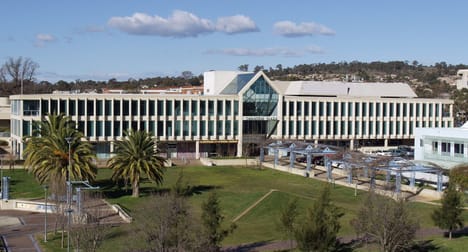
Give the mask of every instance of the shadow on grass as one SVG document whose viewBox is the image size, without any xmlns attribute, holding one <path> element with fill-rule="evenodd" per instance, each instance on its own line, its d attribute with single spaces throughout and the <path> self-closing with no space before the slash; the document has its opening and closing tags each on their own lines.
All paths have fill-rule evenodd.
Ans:
<svg viewBox="0 0 468 252">
<path fill-rule="evenodd" d="M 102 179 L 95 181 L 94 185 L 99 186 L 105 197 L 113 199 L 118 198 L 125 196 L 130 196 L 132 193 L 131 185 L 126 185 L 121 181 L 116 182 L 111 179 Z M 191 185 L 186 193 L 186 196 L 198 195 L 208 191 L 221 188 L 219 186 L 205 185 Z M 141 197 L 154 195 L 168 193 L 172 190 L 170 188 L 166 188 L 150 187 L 144 186 L 140 188 L 140 195 Z M 141 183 L 147 182 L 147 180 L 142 180 Z"/>
<path fill-rule="evenodd" d="M 212 190 L 221 188 L 220 186 L 204 185 L 196 185 L 194 186 L 190 186 L 190 188 L 187 193 L 188 196 L 197 195 L 201 194 L 204 192 L 210 191 Z"/>
<path fill-rule="evenodd" d="M 468 227 L 465 227 L 465 228 L 457 230 L 452 231 L 452 238 L 458 238 L 466 236 L 468 236 Z M 447 232 L 444 232 L 444 237 L 448 238 L 449 236 L 449 232 L 445 231 Z"/>
<path fill-rule="evenodd" d="M 422 240 L 424 241 L 419 241 L 414 245 L 410 248 L 410 251 L 422 252 L 429 251 L 439 251 L 440 248 L 432 243 L 433 240 Z"/>
<path fill-rule="evenodd" d="M 257 249 L 261 247 L 271 243 L 271 241 L 259 241 L 261 242 L 256 242 L 252 243 L 244 244 L 236 246 L 227 247 L 221 250 L 224 252 L 240 252 L 257 251 Z"/>
</svg>

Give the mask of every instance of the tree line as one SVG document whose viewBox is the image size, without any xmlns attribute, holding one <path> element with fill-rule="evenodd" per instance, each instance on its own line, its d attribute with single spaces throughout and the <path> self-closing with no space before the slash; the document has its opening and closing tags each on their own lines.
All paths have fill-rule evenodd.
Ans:
<svg viewBox="0 0 468 252">
<path fill-rule="evenodd" d="M 322 80 L 365 81 L 394 82 L 404 82 L 410 84 L 420 97 L 438 97 L 445 93 L 449 93 L 453 90 L 443 78 L 456 75 L 458 69 L 468 69 L 468 65 L 460 64 L 455 65 L 439 62 L 432 65 L 423 65 L 415 60 L 411 61 L 391 61 L 385 62 L 377 61 L 366 63 L 361 61 L 302 64 L 291 66 L 285 66 L 278 64 L 274 67 L 265 67 L 258 64 L 249 70 L 249 64 L 242 64 L 237 69 L 241 71 L 264 71 L 272 80 Z M 55 90 L 66 91 L 75 90 L 100 92 L 104 89 L 122 89 L 132 91 L 137 91 L 144 88 L 167 87 L 177 87 L 190 85 L 195 86 L 202 85 L 203 81 L 202 73 L 197 75 L 188 70 L 182 71 L 179 76 L 158 76 L 146 78 L 130 78 L 126 80 L 119 80 L 112 78 L 106 81 L 92 80 L 82 80 L 78 79 L 73 81 L 60 80 L 54 83 L 44 80 L 37 80 L 39 64 L 28 58 L 19 57 L 17 58 L 8 58 L 0 69 L 0 90 L 3 95 L 20 94 L 22 88 L 24 94 L 35 93 L 49 93 Z"/>
</svg>

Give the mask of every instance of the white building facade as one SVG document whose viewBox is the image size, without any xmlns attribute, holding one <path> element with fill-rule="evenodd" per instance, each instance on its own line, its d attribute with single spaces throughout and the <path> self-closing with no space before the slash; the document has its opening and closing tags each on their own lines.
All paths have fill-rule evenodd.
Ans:
<svg viewBox="0 0 468 252">
<path fill-rule="evenodd" d="M 183 95 L 159 94 L 55 94 L 21 95 L 11 96 L 11 136 L 13 151 L 21 157 L 24 146 L 23 138 L 32 134 L 33 121 L 41 120 L 45 115 L 53 113 L 63 113 L 75 121 L 77 127 L 95 147 L 98 157 L 106 158 L 113 150 L 113 142 L 121 139 L 126 129 L 147 130 L 159 141 L 161 149 L 173 158 L 198 158 L 214 154 L 224 156 L 240 156 L 244 154 L 255 154 L 263 144 L 271 140 L 300 140 L 331 144 L 353 148 L 365 145 L 386 146 L 413 143 L 414 135 L 414 128 L 436 127 L 447 128 L 453 127 L 452 101 L 443 99 L 418 99 L 408 85 L 401 83 L 365 83 L 298 81 L 271 81 L 264 73 L 226 72 L 213 71 L 205 73 L 204 95 L 187 94 Z"/>
<path fill-rule="evenodd" d="M 422 160 L 432 162 L 437 164 L 444 168 L 449 169 L 457 165 L 464 163 L 468 163 L 468 123 L 459 128 L 415 128 L 415 153 L 414 160 Z"/>
</svg>

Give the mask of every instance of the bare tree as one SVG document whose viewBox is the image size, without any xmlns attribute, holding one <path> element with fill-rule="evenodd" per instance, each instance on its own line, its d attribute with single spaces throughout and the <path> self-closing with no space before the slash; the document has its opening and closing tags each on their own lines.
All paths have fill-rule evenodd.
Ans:
<svg viewBox="0 0 468 252">
<path fill-rule="evenodd" d="M 418 220 L 412 216 L 411 217 L 406 204 L 403 200 L 394 201 L 393 199 L 377 195 L 371 191 L 368 197 L 362 205 L 362 207 L 359 211 L 357 217 L 350 222 L 358 235 L 362 235 L 365 240 L 378 243 L 380 250 L 385 252 L 402 251 L 411 247 L 417 230 L 419 226 Z"/>
<path fill-rule="evenodd" d="M 109 224 L 103 223 L 103 217 L 109 214 L 106 211 L 102 209 L 101 199 L 97 198 L 93 198 L 95 199 L 87 200 L 88 206 L 85 213 L 79 216 L 79 224 L 75 226 L 72 230 L 72 235 L 74 243 L 74 247 L 79 251 L 88 251 L 92 252 L 97 251 L 108 232 L 109 228 Z"/>
<path fill-rule="evenodd" d="M 128 245 L 127 251 L 143 251 L 147 252 L 156 251 L 206 251 L 200 247 L 203 242 L 200 227 L 200 223 L 196 223 L 197 219 L 192 216 L 191 211 L 186 198 L 177 196 L 175 193 L 171 193 L 152 197 L 144 202 L 134 213 L 134 231 L 135 237 L 132 239 L 133 243 Z"/>
<path fill-rule="evenodd" d="M 14 86 L 14 90 L 21 86 L 24 82 L 31 83 L 34 79 L 36 72 L 40 65 L 29 58 L 25 58 L 21 57 L 15 58 L 10 57 L 2 66 L 0 70 L 0 80 L 4 83 L 11 82 Z"/>
</svg>

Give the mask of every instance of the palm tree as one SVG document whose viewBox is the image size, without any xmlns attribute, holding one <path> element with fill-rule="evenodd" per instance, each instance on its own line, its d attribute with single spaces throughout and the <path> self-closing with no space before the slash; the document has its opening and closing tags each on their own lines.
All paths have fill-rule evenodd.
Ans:
<svg viewBox="0 0 468 252">
<path fill-rule="evenodd" d="M 70 167 L 70 179 L 77 180 L 87 180 L 94 181 L 97 170 L 94 163 L 95 157 L 90 143 L 81 141 L 83 134 L 75 128 L 75 123 L 68 117 L 62 115 L 47 115 L 44 120 L 34 123 L 34 127 L 33 136 L 25 138 L 26 146 L 24 151 L 25 159 L 25 167 L 31 172 L 41 184 L 47 183 L 56 184 L 64 184 L 68 176 L 68 171 Z M 67 142 L 66 137 L 71 139 L 70 144 Z M 71 159 L 69 161 L 69 153 Z"/>
<path fill-rule="evenodd" d="M 123 141 L 119 141 L 115 142 L 115 156 L 108 160 L 108 167 L 113 169 L 112 179 L 114 180 L 123 179 L 130 182 L 132 186 L 132 197 L 139 197 L 139 189 L 140 179 L 145 176 L 152 181 L 158 184 L 162 184 L 163 178 L 164 166 L 165 158 L 158 156 L 158 149 L 156 143 L 146 131 L 138 131 L 130 130 L 125 133 L 126 136 Z"/>
</svg>

